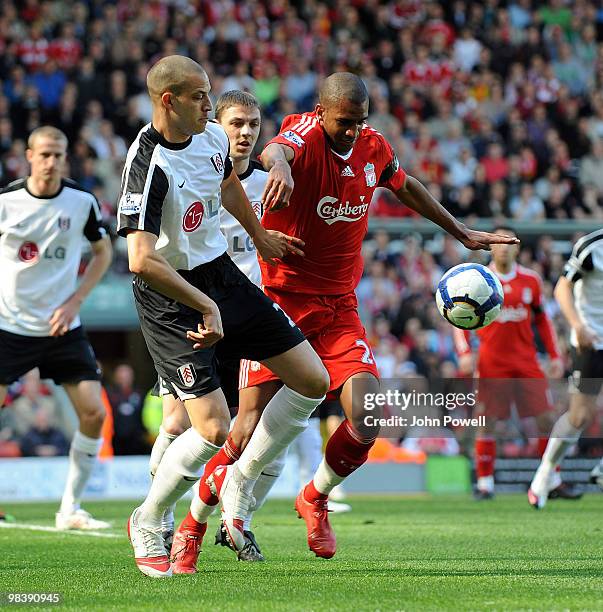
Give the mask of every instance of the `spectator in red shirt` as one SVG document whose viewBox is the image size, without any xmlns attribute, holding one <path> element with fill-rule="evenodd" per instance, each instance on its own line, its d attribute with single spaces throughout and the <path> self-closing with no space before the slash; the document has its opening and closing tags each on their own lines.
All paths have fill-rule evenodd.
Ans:
<svg viewBox="0 0 603 612">
<path fill-rule="evenodd" d="M 75 26 L 72 22 L 67 22 L 62 25 L 60 37 L 51 41 L 49 49 L 49 56 L 56 61 L 59 68 L 69 71 L 75 68 L 78 64 L 82 56 L 82 44 L 75 36 Z"/>
<path fill-rule="evenodd" d="M 493 143 L 488 146 L 486 156 L 479 161 L 485 169 L 487 183 L 492 183 L 496 181 L 505 179 L 509 172 L 509 167 L 508 162 L 503 155 L 503 149 L 501 145 L 497 143 Z"/>
</svg>

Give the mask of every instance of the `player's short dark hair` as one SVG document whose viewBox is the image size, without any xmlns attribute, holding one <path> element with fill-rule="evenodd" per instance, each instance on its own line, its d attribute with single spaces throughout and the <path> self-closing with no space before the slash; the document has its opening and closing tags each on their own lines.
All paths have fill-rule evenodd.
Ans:
<svg viewBox="0 0 603 612">
<path fill-rule="evenodd" d="M 240 90 L 232 90 L 224 93 L 217 99 L 215 113 L 215 118 L 219 121 L 220 117 L 225 110 L 233 106 L 240 106 L 252 108 L 260 108 L 257 98 L 248 92 Z"/>
<path fill-rule="evenodd" d="M 336 103 L 344 99 L 356 105 L 360 106 L 369 100 L 369 95 L 366 87 L 361 78 L 354 74 L 349 72 L 336 72 L 327 77 L 320 88 L 319 95 L 319 101 L 322 106 L 326 106 L 330 104 Z"/>
</svg>

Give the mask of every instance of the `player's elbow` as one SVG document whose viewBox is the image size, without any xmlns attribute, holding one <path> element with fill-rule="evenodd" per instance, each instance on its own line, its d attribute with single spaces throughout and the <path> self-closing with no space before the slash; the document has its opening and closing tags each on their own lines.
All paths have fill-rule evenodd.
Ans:
<svg viewBox="0 0 603 612">
<path fill-rule="evenodd" d="M 554 296 L 557 301 L 560 301 L 566 295 L 569 282 L 563 275 L 558 280 L 558 281 L 554 289 Z"/>
<path fill-rule="evenodd" d="M 137 253 L 133 254 L 129 254 L 129 271 L 138 276 L 144 276 L 148 269 L 148 258 L 144 254 Z"/>
<path fill-rule="evenodd" d="M 94 256 L 98 258 L 102 263 L 105 272 L 108 267 L 109 267 L 113 259 L 113 249 L 110 240 L 104 237 L 100 243 L 99 248 L 94 252 Z"/>
</svg>

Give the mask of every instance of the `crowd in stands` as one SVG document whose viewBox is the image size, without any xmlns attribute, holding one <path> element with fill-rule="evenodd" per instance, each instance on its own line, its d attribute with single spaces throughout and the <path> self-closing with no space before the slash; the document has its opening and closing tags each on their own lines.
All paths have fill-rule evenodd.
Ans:
<svg viewBox="0 0 603 612">
<path fill-rule="evenodd" d="M 99 196 L 109 221 L 114 215 L 121 168 L 127 147 L 151 116 L 144 78 L 150 65 L 165 54 L 182 53 L 197 60 L 208 70 L 214 98 L 227 89 L 239 88 L 253 92 L 261 103 L 265 117 L 260 146 L 273 136 L 285 114 L 312 109 L 322 77 L 336 70 L 350 70 L 361 75 L 372 97 L 369 122 L 389 139 L 406 169 L 426 183 L 456 215 L 463 217 L 510 217 L 525 219 L 602 217 L 603 185 L 603 14 L 597 3 L 584 0 L 539 2 L 534 0 L 430 2 L 421 0 L 337 0 L 332 2 L 287 0 L 253 0 L 246 2 L 208 0 L 26 1 L 6 1 L 0 10 L 0 151 L 2 184 L 27 172 L 23 143 L 30 130 L 43 123 L 51 123 L 65 130 L 71 142 L 70 175 Z M 384 195 L 374 208 L 373 214 L 408 214 Z"/>
<path fill-rule="evenodd" d="M 63 0 L 4 1 L 0 8 L 0 185 L 27 174 L 25 154 L 27 133 L 46 122 L 63 129 L 70 140 L 69 175 L 98 196 L 108 226 L 114 226 L 121 171 L 128 146 L 152 115 L 144 80 L 149 67 L 162 56 L 178 53 L 192 57 L 206 68 L 212 84 L 212 97 L 234 88 L 254 92 L 262 106 L 264 119 L 258 150 L 276 133 L 284 115 L 313 109 L 321 79 L 336 70 L 350 70 L 363 77 L 371 97 L 369 123 L 388 138 L 406 171 L 420 179 L 455 216 L 473 221 L 484 217 L 496 220 L 591 219 L 598 225 L 603 218 L 603 11 L 597 2 L 585 0 L 508 0 L 433 2 L 421 0 L 245 0 L 93 0 L 70 2 Z M 425 243 L 415 234 L 394 239 L 380 231 L 365 245 L 366 270 L 358 290 L 361 309 L 383 376 L 431 375 L 452 376 L 457 368 L 450 328 L 433 307 L 433 287 L 443 271 L 470 256 L 461 246 L 443 235 Z M 559 327 L 562 344 L 567 336 L 551 293 L 570 243 L 561 246 L 546 236 L 522 249 L 521 262 L 540 272 L 545 280 L 546 307 Z M 382 190 L 371 206 L 371 215 L 400 217 L 412 214 Z M 115 270 L 127 270 L 118 247 Z"/>
</svg>

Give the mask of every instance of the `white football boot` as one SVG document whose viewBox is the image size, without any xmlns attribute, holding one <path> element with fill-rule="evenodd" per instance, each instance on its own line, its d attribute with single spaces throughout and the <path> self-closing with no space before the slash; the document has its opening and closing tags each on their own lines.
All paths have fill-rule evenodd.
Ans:
<svg viewBox="0 0 603 612">
<path fill-rule="evenodd" d="M 90 513 L 80 508 L 74 510 L 70 513 L 57 512 L 55 516 L 55 525 L 57 529 L 64 530 L 99 530 L 111 528 L 111 524 L 107 522 L 93 518 Z"/>
<path fill-rule="evenodd" d="M 255 499 L 251 493 L 254 483 L 251 482 L 249 491 L 236 479 L 234 473 L 235 465 L 218 466 L 208 478 L 207 483 L 212 493 L 219 498 L 222 506 L 222 521 L 228 538 L 235 552 L 240 553 L 246 545 L 244 530 L 244 521 L 249 512 L 249 508 L 255 505 Z"/>
<path fill-rule="evenodd" d="M 168 577 L 172 577 L 172 570 L 169 559 L 165 549 L 163 536 L 161 527 L 149 527 L 141 525 L 139 516 L 140 509 L 136 508 L 128 520 L 127 526 L 128 536 L 134 550 L 135 562 L 139 570 L 145 575 L 156 578 Z"/>
</svg>

